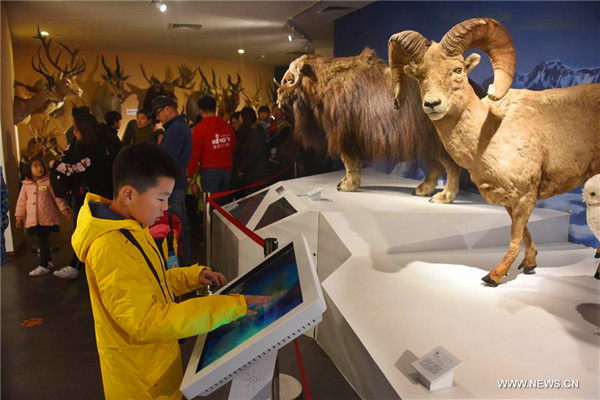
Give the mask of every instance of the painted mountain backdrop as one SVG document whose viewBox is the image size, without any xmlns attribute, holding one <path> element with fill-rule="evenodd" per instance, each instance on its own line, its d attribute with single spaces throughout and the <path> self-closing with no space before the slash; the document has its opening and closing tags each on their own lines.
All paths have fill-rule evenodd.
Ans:
<svg viewBox="0 0 600 400">
<path fill-rule="evenodd" d="M 553 88 L 562 88 L 587 83 L 600 83 L 600 68 L 584 68 L 575 70 L 565 65 L 559 60 L 543 61 L 528 73 L 516 75 L 511 88 L 541 90 Z M 599 243 L 587 225 L 586 218 L 586 206 L 582 200 L 582 186 L 572 191 L 538 202 L 538 206 L 570 212 L 570 224 L 569 241 L 592 247 L 597 247 Z M 484 81 L 483 86 L 486 90 L 494 79 L 490 77 Z"/>
<path fill-rule="evenodd" d="M 543 61 L 528 73 L 523 74 L 517 73 L 511 87 L 518 89 L 543 90 L 553 88 L 561 88 L 568 87 L 585 83 L 600 83 L 600 68 L 585 68 L 574 70 L 569 67 L 564 65 L 560 60 Z M 482 86 L 486 92 L 488 87 L 492 82 L 494 77 L 490 77 L 483 82 Z"/>
</svg>

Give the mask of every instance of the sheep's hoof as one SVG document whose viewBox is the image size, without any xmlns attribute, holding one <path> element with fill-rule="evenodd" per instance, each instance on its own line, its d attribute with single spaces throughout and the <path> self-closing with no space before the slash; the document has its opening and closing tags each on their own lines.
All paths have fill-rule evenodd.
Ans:
<svg viewBox="0 0 600 400">
<path fill-rule="evenodd" d="M 534 267 L 523 267 L 523 274 L 531 275 L 532 274 L 536 274 L 535 267 L 536 269 L 535 265 Z"/>
<path fill-rule="evenodd" d="M 525 261 L 523 260 L 519 266 L 518 269 L 523 269 L 523 273 L 526 274 L 534 274 L 536 273 L 534 269 L 538 266 L 537 265 L 531 266 L 525 266 Z"/>
<path fill-rule="evenodd" d="M 599 279 L 600 281 L 600 271 L 597 271 L 594 276 L 596 278 L 594 279 Z"/>
<path fill-rule="evenodd" d="M 595 255 L 595 258 L 600 258 L 600 251 L 597 251 Z"/>
<path fill-rule="evenodd" d="M 436 194 L 429 199 L 430 204 L 431 203 L 442 204 L 448 204 L 452 202 L 454 200 L 455 196 L 454 196 L 450 193 L 448 193 L 443 191 Z"/>
<path fill-rule="evenodd" d="M 486 275 L 486 276 L 482 278 L 482 281 L 488 285 L 488 286 L 493 287 L 497 287 L 498 285 L 498 283 L 492 279 L 489 275 Z"/>
<path fill-rule="evenodd" d="M 341 182 L 338 182 L 336 187 L 338 191 L 341 191 L 341 186 L 343 182 L 343 180 L 339 181 Z"/>
</svg>

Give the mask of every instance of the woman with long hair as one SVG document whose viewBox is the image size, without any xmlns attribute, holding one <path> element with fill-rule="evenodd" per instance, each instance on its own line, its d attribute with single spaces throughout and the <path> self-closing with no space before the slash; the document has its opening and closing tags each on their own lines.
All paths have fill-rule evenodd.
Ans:
<svg viewBox="0 0 600 400">
<path fill-rule="evenodd" d="M 113 193 L 112 180 L 112 165 L 117 153 L 120 149 L 120 143 L 115 135 L 102 129 L 94 116 L 89 113 L 81 113 L 74 116 L 73 139 L 61 160 L 51 166 L 60 174 L 62 179 L 67 179 L 71 188 L 72 204 L 74 212 L 74 224 L 76 224 L 78 212 L 83 203 L 86 193 L 90 192 L 112 200 Z M 54 272 L 55 276 L 66 279 L 75 279 L 82 264 L 74 254 L 70 265 Z"/>
</svg>

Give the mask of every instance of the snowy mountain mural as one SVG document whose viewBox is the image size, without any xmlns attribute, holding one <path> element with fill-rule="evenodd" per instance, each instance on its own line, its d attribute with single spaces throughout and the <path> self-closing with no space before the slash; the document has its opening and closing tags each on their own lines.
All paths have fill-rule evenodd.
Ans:
<svg viewBox="0 0 600 400">
<path fill-rule="evenodd" d="M 600 83 L 600 68 L 584 68 L 575 70 L 565 65 L 559 60 L 543 61 L 528 73 L 516 75 L 511 88 L 541 90 L 553 88 L 562 88 L 587 83 Z M 570 219 L 569 240 L 573 242 L 596 248 L 600 244 L 587 225 L 586 218 L 586 207 L 582 200 L 582 186 L 572 191 L 538 202 L 538 206 L 567 212 L 571 214 Z M 490 77 L 483 82 L 483 87 L 487 88 L 494 78 Z"/>
<path fill-rule="evenodd" d="M 595 69 L 586 68 L 574 70 L 565 65 L 559 60 L 543 61 L 528 73 L 522 74 L 517 73 L 511 87 L 517 89 L 542 90 L 552 88 L 562 88 L 587 83 L 600 83 L 600 68 L 593 68 Z M 486 90 L 493 80 L 493 76 L 482 82 L 482 87 Z"/>
</svg>

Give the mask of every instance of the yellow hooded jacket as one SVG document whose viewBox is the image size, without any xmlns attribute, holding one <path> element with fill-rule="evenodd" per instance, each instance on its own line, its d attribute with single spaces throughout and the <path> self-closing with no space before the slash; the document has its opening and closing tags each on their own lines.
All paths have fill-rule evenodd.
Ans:
<svg viewBox="0 0 600 400">
<path fill-rule="evenodd" d="M 183 376 L 180 350 L 177 339 L 193 336 L 207 332 L 247 314 L 247 309 L 244 296 L 213 296 L 191 299 L 178 304 L 174 302 L 174 297 L 200 288 L 199 275 L 203 268 L 197 265 L 166 270 L 165 261 L 148 230 L 135 220 L 122 218 L 108 208 L 109 201 L 99 196 L 89 193 L 78 217 L 77 228 L 72 237 L 72 245 L 79 259 L 85 263 L 104 389 L 106 399 L 181 399 L 179 388 Z M 154 273 L 140 250 L 118 230 L 127 229 L 139 244 L 153 267 Z"/>
</svg>

